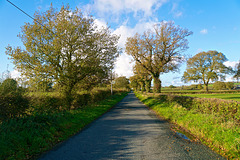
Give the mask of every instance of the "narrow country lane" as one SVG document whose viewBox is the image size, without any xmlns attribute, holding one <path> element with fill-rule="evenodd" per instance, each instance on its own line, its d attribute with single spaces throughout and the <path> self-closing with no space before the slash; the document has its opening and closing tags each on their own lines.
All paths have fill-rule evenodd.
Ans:
<svg viewBox="0 0 240 160">
<path fill-rule="evenodd" d="M 40 160 L 94 160 L 121 159 L 128 160 L 132 159 L 141 160 L 154 160 L 177 159 L 181 160 L 186 159 L 202 159 L 204 160 L 225 159 L 213 152 L 208 148 L 206 146 L 183 139 L 179 137 L 173 132 L 170 129 L 169 123 L 158 119 L 152 111 L 148 110 L 145 105 L 138 100 L 133 93 L 129 93 L 121 102 L 110 111 L 94 122 L 85 129 L 65 142 L 59 145 L 55 148 L 41 157 Z"/>
</svg>

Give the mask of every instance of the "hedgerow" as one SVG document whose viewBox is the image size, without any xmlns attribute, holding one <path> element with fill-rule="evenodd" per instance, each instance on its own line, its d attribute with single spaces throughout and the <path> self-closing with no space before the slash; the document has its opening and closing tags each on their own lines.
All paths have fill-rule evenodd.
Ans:
<svg viewBox="0 0 240 160">
<path fill-rule="evenodd" d="M 204 98 L 199 98 L 179 96 L 174 95 L 154 94 L 143 94 L 137 93 L 136 96 L 149 107 L 155 111 L 158 114 L 171 122 L 175 123 L 178 126 L 196 137 L 205 144 L 207 145 L 217 152 L 229 159 L 239 159 L 240 155 L 240 134 L 239 120 L 240 114 L 240 102 L 229 100 L 214 99 Z"/>
<path fill-rule="evenodd" d="M 162 101 L 166 101 L 166 102 L 170 103 L 174 102 L 189 110 L 194 110 L 201 113 L 208 114 L 215 113 L 223 117 L 227 120 L 232 119 L 237 122 L 240 122 L 240 102 L 235 101 L 231 100 L 225 100 L 214 98 L 199 98 L 183 96 L 171 95 L 159 95 L 157 98 Z"/>
</svg>

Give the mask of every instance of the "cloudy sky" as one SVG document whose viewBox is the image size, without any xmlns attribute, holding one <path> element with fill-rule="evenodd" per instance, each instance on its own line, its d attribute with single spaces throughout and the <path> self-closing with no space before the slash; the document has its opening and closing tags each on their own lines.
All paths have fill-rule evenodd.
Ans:
<svg viewBox="0 0 240 160">
<path fill-rule="evenodd" d="M 127 37 L 133 36 L 136 32 L 141 33 L 149 29 L 156 23 L 163 21 L 174 21 L 176 24 L 193 32 L 193 35 L 188 38 L 189 42 L 189 48 L 184 54 L 191 56 L 193 56 L 202 51 L 216 50 L 225 54 L 228 60 L 225 64 L 229 66 L 234 66 L 240 59 L 240 0 L 88 0 L 51 0 L 10 0 L 10 1 L 29 14 L 33 15 L 35 11 L 43 11 L 47 10 L 52 2 L 53 6 L 59 8 L 64 4 L 69 4 L 72 9 L 79 8 L 85 13 L 90 13 L 94 17 L 96 25 L 109 26 L 114 34 L 120 35 L 119 46 L 123 48 L 123 52 L 116 62 L 115 71 L 120 75 L 128 77 L 132 75 L 132 58 L 124 53 L 124 45 Z M 6 0 L 0 0 L 0 75 L 7 70 L 7 66 L 13 77 L 17 76 L 18 72 L 14 70 L 14 66 L 5 54 L 5 47 L 9 44 L 13 46 L 23 46 L 20 40 L 17 36 L 21 30 L 21 26 L 26 22 L 32 22 L 32 20 L 14 7 Z M 165 86 L 172 85 L 183 85 L 181 78 L 186 67 L 186 63 L 183 63 L 179 71 L 174 73 L 169 73 L 161 75 L 162 84 Z M 232 80 L 229 76 L 226 80 Z"/>
</svg>

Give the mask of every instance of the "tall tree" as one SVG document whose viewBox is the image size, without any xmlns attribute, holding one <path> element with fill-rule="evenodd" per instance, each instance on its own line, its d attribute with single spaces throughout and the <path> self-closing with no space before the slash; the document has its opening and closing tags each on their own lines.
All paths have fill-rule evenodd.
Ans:
<svg viewBox="0 0 240 160">
<path fill-rule="evenodd" d="M 134 67 L 133 68 L 134 74 L 137 75 L 138 75 L 138 79 L 139 83 L 141 86 L 141 91 L 151 92 L 150 91 L 150 90 L 152 78 L 151 74 L 149 74 L 149 72 L 141 65 L 137 62 L 136 62 Z"/>
<path fill-rule="evenodd" d="M 228 69 L 223 63 L 226 61 L 227 61 L 227 59 L 223 53 L 215 51 L 210 51 L 206 52 L 201 52 L 192 57 L 193 58 L 188 59 L 187 64 L 187 68 L 183 75 L 182 80 L 186 82 L 190 81 L 199 82 L 197 81 L 201 81 L 204 83 L 207 93 L 208 91 L 208 85 L 210 81 L 216 81 L 220 78 L 221 79 L 225 79 L 225 74 L 227 73 Z"/>
<path fill-rule="evenodd" d="M 97 29 L 93 18 L 89 16 L 84 16 L 79 9 L 73 10 L 69 9 L 69 6 L 64 6 L 58 11 L 51 6 L 50 9 L 42 13 L 36 12 L 34 17 L 38 22 L 27 23 L 22 27 L 22 31 L 19 36 L 25 46 L 25 50 L 18 47 L 14 48 L 9 45 L 6 49 L 6 54 L 10 56 L 20 73 L 30 79 L 50 79 L 54 82 L 56 82 L 63 86 L 65 94 L 68 98 L 69 106 L 71 103 L 71 97 L 74 86 L 84 80 L 86 81 L 91 77 L 105 77 L 109 70 L 113 68 L 114 61 L 118 55 L 118 49 L 117 44 L 119 37 L 111 34 L 109 28 Z"/>
<path fill-rule="evenodd" d="M 135 91 L 139 91 L 140 85 L 138 81 L 139 77 L 138 75 L 134 75 L 129 78 L 130 82 L 130 87 L 134 89 Z"/>
<path fill-rule="evenodd" d="M 184 59 L 182 54 L 188 47 L 188 42 L 186 38 L 193 33 L 176 25 L 172 22 L 162 22 L 154 26 L 153 30 L 149 30 L 140 35 L 137 33 L 132 37 L 127 38 L 126 47 L 126 53 L 132 56 L 134 60 L 144 67 L 147 71 L 151 74 L 154 81 L 154 92 L 161 92 L 161 85 L 160 74 L 165 73 L 172 71 L 176 71 L 178 69 L 179 65 Z"/>
</svg>

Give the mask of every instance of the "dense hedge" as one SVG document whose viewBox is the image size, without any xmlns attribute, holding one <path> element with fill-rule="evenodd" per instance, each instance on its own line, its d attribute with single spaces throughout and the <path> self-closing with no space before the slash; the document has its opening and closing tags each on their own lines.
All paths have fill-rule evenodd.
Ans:
<svg viewBox="0 0 240 160">
<path fill-rule="evenodd" d="M 222 116 L 223 117 L 227 120 L 230 119 L 232 119 L 237 122 L 240 122 L 240 102 L 235 101 L 231 100 L 224 100 L 213 98 L 201 98 L 189 97 L 173 95 L 159 95 L 158 97 L 160 101 L 166 101 L 170 103 L 175 102 L 185 108 L 189 110 L 193 110 L 197 112 L 211 114 L 211 113 L 215 113 Z"/>
<path fill-rule="evenodd" d="M 190 133 L 196 137 L 192 140 L 199 140 L 208 146 L 213 150 L 219 153 L 223 156 L 229 159 L 239 159 L 240 155 L 240 139 L 239 135 L 240 131 L 239 121 L 240 113 L 239 109 L 240 107 L 240 102 L 227 100 L 216 99 L 187 97 L 170 95 L 163 95 L 143 94 L 137 93 L 136 96 L 149 107 L 153 110 L 159 115 L 179 126 L 180 130 L 183 129 L 185 133 Z"/>
<path fill-rule="evenodd" d="M 69 111 L 68 110 L 60 112 L 50 113 L 38 113 L 25 117 L 12 118 L 7 121 L 3 121 L 0 125 L 0 160 L 11 160 L 36 159 L 39 154 L 48 150 L 58 143 L 67 139 L 71 136 L 75 134 L 85 126 L 90 123 L 101 115 L 107 111 L 128 94 L 126 93 L 119 93 L 104 99 L 97 103 L 92 105 L 86 106 L 82 109 L 76 109 Z M 50 103 L 52 101 L 49 99 Z M 43 98 L 40 99 L 43 100 Z"/>
<path fill-rule="evenodd" d="M 0 120 L 5 120 L 11 118 L 17 117 L 25 115 L 25 112 L 28 107 L 29 109 L 29 104 L 28 100 L 21 95 L 16 94 L 18 95 L 8 94 L 10 95 L 0 95 Z"/>
<path fill-rule="evenodd" d="M 40 93 L 27 94 L 24 96 L 21 94 L 10 94 L 6 95 L 4 94 L 0 94 L 0 120 L 6 120 L 10 118 L 26 116 L 27 115 L 37 114 L 41 114 L 43 113 L 48 114 L 56 112 L 59 112 L 70 109 L 67 105 L 66 98 L 65 100 L 64 96 L 58 93 L 50 92 L 38 92 Z M 96 103 L 110 96 L 112 94 L 111 93 L 110 89 L 94 89 L 90 92 L 84 92 L 75 94 L 73 98 L 71 109 L 83 108 L 85 106 L 91 104 Z M 118 90 L 114 90 L 114 93 L 124 92 L 125 91 Z"/>
<path fill-rule="evenodd" d="M 29 103 L 27 99 L 23 96 L 24 92 L 24 89 L 18 86 L 16 80 L 8 78 L 9 79 L 4 80 L 3 83 L 0 84 L 0 121 L 12 118 L 21 116 L 25 114 L 25 111 L 28 107 L 29 109 Z"/>
</svg>

